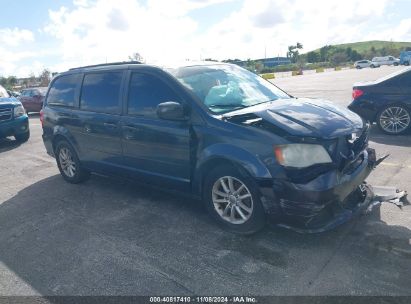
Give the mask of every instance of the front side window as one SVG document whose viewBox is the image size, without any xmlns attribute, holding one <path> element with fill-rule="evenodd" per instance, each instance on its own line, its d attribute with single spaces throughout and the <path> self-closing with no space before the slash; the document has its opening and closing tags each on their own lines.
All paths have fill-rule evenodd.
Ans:
<svg viewBox="0 0 411 304">
<path fill-rule="evenodd" d="M 207 66 L 198 66 L 184 67 L 167 70 L 172 74 L 183 84 L 195 94 L 208 109 L 214 113 L 220 114 L 266 102 L 290 98 L 290 96 L 272 84 L 253 73 L 239 67 L 231 65 L 211 65 Z"/>
<path fill-rule="evenodd" d="M 178 102 L 179 98 L 173 90 L 159 78 L 152 75 L 139 73 L 133 73 L 130 80 L 128 99 L 128 114 L 156 118 L 156 108 L 160 103 L 172 101 Z"/>
<path fill-rule="evenodd" d="M 47 99 L 47 104 L 60 106 L 73 107 L 75 102 L 75 93 L 76 89 L 79 79 L 79 75 L 68 75 L 66 76 L 62 76 L 56 79 L 53 83 L 50 89 Z"/>
<path fill-rule="evenodd" d="M 86 74 L 83 81 L 81 96 L 80 107 L 85 110 L 104 113 L 116 114 L 120 113 L 120 91 L 123 73 L 123 72 L 104 72 L 98 73 Z"/>
</svg>

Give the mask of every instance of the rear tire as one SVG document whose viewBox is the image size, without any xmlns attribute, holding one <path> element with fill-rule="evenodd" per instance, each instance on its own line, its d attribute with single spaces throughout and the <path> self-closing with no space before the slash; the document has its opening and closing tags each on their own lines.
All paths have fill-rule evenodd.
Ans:
<svg viewBox="0 0 411 304">
<path fill-rule="evenodd" d="M 411 112 L 408 108 L 403 105 L 399 104 L 394 104 L 392 105 L 388 105 L 381 109 L 377 115 L 376 120 L 378 126 L 381 131 L 386 134 L 391 135 L 400 135 L 405 133 L 410 130 L 411 126 Z"/>
<path fill-rule="evenodd" d="M 29 131 L 27 132 L 22 134 L 16 135 L 14 136 L 17 142 L 22 143 L 27 142 L 29 140 L 30 136 L 30 132 Z"/>
<path fill-rule="evenodd" d="M 247 235 L 255 233 L 262 229 L 265 225 L 265 213 L 262 205 L 258 188 L 253 179 L 232 166 L 225 165 L 213 169 L 205 179 L 203 191 L 203 200 L 207 209 L 210 214 L 221 226 L 230 231 L 239 234 Z"/>
<path fill-rule="evenodd" d="M 369 67 L 374 68 L 375 68 L 375 66 L 373 64 Z"/>
<path fill-rule="evenodd" d="M 411 64 L 409 63 L 411 62 L 408 61 L 404 62 L 405 67 L 406 66 L 409 66 Z"/>
<path fill-rule="evenodd" d="M 77 184 L 86 181 L 90 176 L 90 172 L 83 168 L 79 159 L 75 151 L 71 145 L 65 140 L 62 140 L 57 143 L 55 151 L 55 155 L 57 164 L 60 172 L 63 178 L 68 182 L 73 184 Z"/>
</svg>

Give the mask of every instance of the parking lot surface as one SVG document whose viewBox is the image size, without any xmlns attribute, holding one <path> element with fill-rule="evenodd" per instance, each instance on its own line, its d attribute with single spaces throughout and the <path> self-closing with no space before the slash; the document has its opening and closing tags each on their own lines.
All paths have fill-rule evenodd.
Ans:
<svg viewBox="0 0 411 304">
<path fill-rule="evenodd" d="M 307 235 L 269 226 L 258 234 L 248 237 L 237 236 L 224 231 L 215 225 L 198 202 L 133 183 L 95 176 L 82 185 L 69 185 L 60 177 L 54 160 L 46 154 L 41 138 L 41 128 L 38 116 L 30 117 L 32 135 L 28 143 L 20 145 L 9 139 L 0 142 L 0 295 L 271 295 L 411 295 L 411 209 L 409 205 L 401 209 L 392 204 L 384 204 L 374 209 L 370 214 L 359 217 L 331 232 Z M 320 97 L 342 106 L 348 105 L 353 81 L 376 79 L 399 68 L 384 67 L 379 69 L 351 70 L 277 79 L 273 82 L 295 96 Z M 369 184 L 394 186 L 410 191 L 411 171 L 411 136 L 389 137 L 373 128 L 370 145 L 381 154 L 390 153 L 391 157 L 368 178 Z"/>
</svg>

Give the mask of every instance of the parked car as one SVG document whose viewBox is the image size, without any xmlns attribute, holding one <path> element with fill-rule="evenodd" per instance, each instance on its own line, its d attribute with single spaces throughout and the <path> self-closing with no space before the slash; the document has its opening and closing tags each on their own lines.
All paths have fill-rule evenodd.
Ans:
<svg viewBox="0 0 411 304">
<path fill-rule="evenodd" d="M 24 142 L 28 140 L 30 136 L 29 125 L 28 117 L 22 104 L 14 97 L 10 97 L 6 90 L 0 85 L 0 139 L 10 136 L 14 136 L 16 140 L 20 142 Z"/>
<path fill-rule="evenodd" d="M 381 67 L 380 66 L 378 63 L 369 61 L 370 60 L 359 60 L 361 61 L 357 61 L 354 63 L 354 67 L 358 69 L 366 68 L 370 67 L 371 68 Z"/>
<path fill-rule="evenodd" d="M 400 63 L 400 59 L 396 58 L 392 56 L 385 56 L 383 57 L 375 57 L 372 59 L 372 63 L 377 64 L 380 66 L 385 65 L 391 65 L 398 66 Z"/>
<path fill-rule="evenodd" d="M 355 112 L 365 119 L 371 122 L 376 122 L 378 126 L 384 133 L 393 135 L 404 134 L 410 129 L 411 105 L 411 68 L 407 68 L 392 74 L 373 82 L 361 83 L 354 84 L 353 91 L 353 100 L 349 107 L 349 109 Z"/>
<path fill-rule="evenodd" d="M 27 113 L 32 112 L 39 112 L 42 108 L 43 103 L 45 95 L 47 91 L 47 87 L 38 87 L 36 88 L 29 88 L 22 90 L 21 95 L 19 99 L 25 108 L 27 112 Z"/>
<path fill-rule="evenodd" d="M 404 51 L 400 53 L 400 64 L 402 65 L 409 66 L 411 62 L 411 51 Z"/>
<path fill-rule="evenodd" d="M 246 234 L 255 232 L 264 226 L 266 217 L 284 226 L 312 232 L 330 229 L 346 221 L 362 208 L 369 192 L 361 185 L 377 163 L 374 150 L 368 148 L 368 127 L 358 115 L 346 109 L 315 100 L 294 98 L 264 79 L 235 65 L 216 63 L 188 63 L 182 65 L 163 68 L 140 64 L 113 64 L 76 68 L 58 75 L 52 81 L 40 117 L 43 127 L 43 140 L 48 154 L 55 157 L 62 177 L 69 183 L 79 183 L 85 180 L 94 172 L 135 179 L 166 189 L 181 191 L 202 199 L 211 215 L 222 225 L 232 231 Z"/>
</svg>

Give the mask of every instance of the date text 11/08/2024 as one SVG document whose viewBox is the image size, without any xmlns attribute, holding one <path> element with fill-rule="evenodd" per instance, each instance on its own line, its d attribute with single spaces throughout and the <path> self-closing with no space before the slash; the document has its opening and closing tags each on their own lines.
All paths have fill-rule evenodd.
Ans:
<svg viewBox="0 0 411 304">
<path fill-rule="evenodd" d="M 242 296 L 224 297 L 226 296 L 218 297 L 208 297 L 204 296 L 194 297 L 178 297 L 175 296 L 171 297 L 150 297 L 150 303 L 256 303 L 258 302 L 256 298 L 247 296 L 246 297 Z"/>
</svg>

